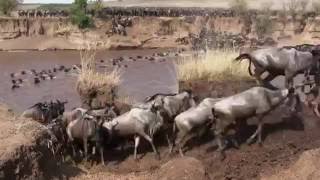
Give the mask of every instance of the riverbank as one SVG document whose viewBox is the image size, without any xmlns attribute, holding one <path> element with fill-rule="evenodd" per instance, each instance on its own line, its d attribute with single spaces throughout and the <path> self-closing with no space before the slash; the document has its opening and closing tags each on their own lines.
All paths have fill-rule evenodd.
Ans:
<svg viewBox="0 0 320 180">
<path fill-rule="evenodd" d="M 288 16 L 284 22 L 279 15 L 269 17 L 272 22 L 272 30 L 265 34 L 265 38 L 258 38 L 256 24 L 259 20 L 253 16 L 249 24 L 239 17 L 205 17 L 201 16 L 171 17 L 140 17 L 136 16 L 132 17 L 132 26 L 125 29 L 127 36 L 112 33 L 112 18 L 107 16 L 103 19 L 95 19 L 95 28 L 80 30 L 67 19 L 63 18 L 0 18 L 0 50 L 8 51 L 15 50 L 77 50 L 85 48 L 90 44 L 95 46 L 99 49 L 105 50 L 142 49 L 167 48 L 182 48 L 189 49 L 196 45 L 201 45 L 201 40 L 198 44 L 197 41 L 201 31 L 207 30 L 208 48 L 234 48 L 258 46 L 262 46 L 291 45 L 305 43 L 319 43 L 320 33 L 320 17 L 297 17 L 293 18 Z"/>
</svg>

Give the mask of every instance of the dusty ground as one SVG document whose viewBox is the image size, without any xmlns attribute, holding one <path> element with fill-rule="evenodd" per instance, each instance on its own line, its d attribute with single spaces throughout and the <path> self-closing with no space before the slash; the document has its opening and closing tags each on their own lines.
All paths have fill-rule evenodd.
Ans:
<svg viewBox="0 0 320 180">
<path fill-rule="evenodd" d="M 190 149 L 186 152 L 186 156 L 198 159 L 204 167 L 208 176 L 203 177 L 203 179 L 209 178 L 210 179 L 270 179 L 268 178 L 276 179 L 283 176 L 279 175 L 270 176 L 276 173 L 285 173 L 287 178 L 294 176 L 295 171 L 281 172 L 296 162 L 299 157 L 304 151 L 320 147 L 320 141 L 318 138 L 320 135 L 319 126 L 320 124 L 307 109 L 300 115 L 304 118 L 285 118 L 286 112 L 285 108 L 280 108 L 267 117 L 264 133 L 264 143 L 262 147 L 254 144 L 250 146 L 242 144 L 239 150 L 232 148 L 227 149 L 227 157 L 225 161 L 220 162 L 217 156 L 215 143 L 212 142 L 213 136 L 209 134 L 202 138 L 193 140 L 190 144 Z M 163 138 L 157 137 L 161 141 L 156 141 L 162 157 L 160 161 L 155 160 L 153 153 L 151 153 L 151 149 L 147 143 L 139 149 L 140 155 L 140 159 L 137 163 L 132 157 L 133 147 L 129 148 L 123 152 L 119 150 L 108 150 L 106 153 L 108 164 L 106 168 L 99 165 L 91 166 L 87 164 L 83 165 L 81 169 L 89 173 L 77 176 L 75 178 L 85 179 L 89 177 L 93 179 L 100 179 L 107 176 L 116 179 L 148 179 L 156 177 L 157 173 L 161 172 L 161 168 L 167 165 L 166 163 L 173 159 L 179 158 L 179 154 L 169 155 L 167 146 Z M 218 90 L 223 94 L 218 94 L 212 93 L 213 96 L 223 96 L 231 94 L 247 88 L 253 83 L 241 83 L 219 84 L 211 83 L 211 85 L 225 91 Z M 255 118 L 248 121 L 250 126 L 244 129 L 240 132 L 239 141 L 242 142 L 255 130 Z M 202 83 L 198 83 L 194 89 L 200 88 L 203 89 L 211 89 Z M 180 165 L 174 168 L 183 167 L 188 165 L 184 163 L 177 163 Z M 200 93 L 204 96 L 205 93 Z M 299 160 L 304 162 L 306 160 Z"/>
</svg>

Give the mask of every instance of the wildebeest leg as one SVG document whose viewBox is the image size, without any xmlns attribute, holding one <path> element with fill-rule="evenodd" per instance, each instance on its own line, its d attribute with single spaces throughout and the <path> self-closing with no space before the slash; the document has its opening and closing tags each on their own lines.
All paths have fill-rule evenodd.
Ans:
<svg viewBox="0 0 320 180">
<path fill-rule="evenodd" d="M 172 134 L 172 145 L 173 146 L 169 147 L 169 153 L 172 153 L 174 147 L 176 143 L 175 140 L 176 136 L 174 135 L 176 135 L 175 130 L 176 132 L 176 125 L 174 121 L 173 125 Z"/>
<path fill-rule="evenodd" d="M 139 135 L 135 135 L 134 139 L 135 143 L 134 152 L 134 159 L 137 160 L 137 149 L 139 145 L 140 141 L 140 136 Z"/>
<path fill-rule="evenodd" d="M 263 85 L 263 79 L 262 81 L 261 76 L 266 70 L 265 71 L 262 67 L 261 69 L 260 67 L 255 65 L 254 76 L 256 79 L 256 81 L 259 86 Z"/>
<path fill-rule="evenodd" d="M 263 84 L 269 83 L 266 85 L 271 86 L 269 87 L 274 89 L 275 87 L 270 83 L 273 79 L 277 77 L 278 76 L 270 73 L 269 73 L 267 77 L 263 79 Z"/>
<path fill-rule="evenodd" d="M 225 155 L 224 151 L 225 147 L 223 142 L 223 138 L 221 134 L 216 132 L 215 133 L 215 134 L 218 146 L 218 150 L 217 151 L 219 152 L 220 156 L 220 160 L 224 160 L 225 159 Z"/>
<path fill-rule="evenodd" d="M 258 125 L 257 129 L 253 135 L 251 136 L 250 137 L 246 142 L 247 144 L 251 144 L 252 142 L 257 136 L 258 134 L 258 143 L 260 144 L 262 143 L 261 139 L 262 129 L 263 124 L 262 120 L 263 116 L 260 116 L 258 119 L 259 124 Z"/>
<path fill-rule="evenodd" d="M 88 149 L 88 138 L 84 137 L 86 138 L 83 138 L 83 144 L 85 153 L 84 157 L 85 155 L 85 161 L 87 161 Z"/>
<path fill-rule="evenodd" d="M 140 134 L 150 143 L 155 154 L 157 159 L 160 159 L 160 155 L 155 146 L 153 142 L 153 139 L 148 135 L 144 133 Z"/>
<path fill-rule="evenodd" d="M 288 89 L 293 87 L 293 80 L 294 76 L 291 72 L 287 71 L 285 71 L 285 88 L 287 88 Z"/>
<path fill-rule="evenodd" d="M 187 133 L 182 130 L 181 129 L 178 133 L 177 138 L 175 143 L 177 146 L 179 150 L 180 155 L 183 156 L 183 152 L 182 150 L 183 146 L 181 145 L 185 138 L 187 134 Z"/>
<path fill-rule="evenodd" d="M 320 118 L 320 113 L 318 108 L 319 106 L 317 102 L 312 102 L 313 110 L 314 114 L 319 118 Z"/>
<path fill-rule="evenodd" d="M 100 143 L 96 145 L 99 147 L 100 152 L 100 156 L 102 165 L 105 165 L 104 157 L 104 153 L 102 145 Z"/>
<path fill-rule="evenodd" d="M 169 153 L 171 153 L 173 148 L 173 140 L 171 141 L 169 137 L 168 133 L 166 133 L 166 138 L 168 143 L 169 149 Z"/>
<path fill-rule="evenodd" d="M 191 133 L 193 134 L 187 134 L 184 138 L 180 143 L 180 146 L 179 151 L 181 156 L 183 157 L 184 155 L 183 151 L 182 150 L 182 149 L 188 141 L 196 135 L 197 134 Z"/>
</svg>

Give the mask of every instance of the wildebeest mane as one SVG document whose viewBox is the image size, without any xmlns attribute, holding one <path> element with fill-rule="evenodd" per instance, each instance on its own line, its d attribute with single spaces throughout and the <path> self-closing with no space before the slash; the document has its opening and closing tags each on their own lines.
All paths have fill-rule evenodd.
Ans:
<svg viewBox="0 0 320 180">
<path fill-rule="evenodd" d="M 146 97 L 144 100 L 144 102 L 149 102 L 153 100 L 158 96 L 174 96 L 178 94 L 176 93 L 166 93 L 168 94 L 164 93 L 157 93 L 151 96 Z"/>
<path fill-rule="evenodd" d="M 315 46 L 316 45 L 308 44 L 300 44 L 302 45 L 290 46 L 284 46 L 281 48 L 280 49 L 280 50 L 285 49 L 293 49 L 291 48 L 298 50 L 298 51 L 307 52 L 311 52 Z"/>
</svg>

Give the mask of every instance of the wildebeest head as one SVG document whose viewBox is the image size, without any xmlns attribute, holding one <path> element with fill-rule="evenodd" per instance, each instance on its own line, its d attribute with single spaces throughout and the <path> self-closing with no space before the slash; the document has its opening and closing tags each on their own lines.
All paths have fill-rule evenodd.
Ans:
<svg viewBox="0 0 320 180">
<path fill-rule="evenodd" d="M 311 52 L 312 56 L 313 54 L 313 57 L 319 61 L 320 61 L 320 49 L 315 49 L 311 50 Z"/>
<path fill-rule="evenodd" d="M 117 111 L 118 113 L 118 111 L 117 107 L 113 104 L 109 105 L 108 104 L 107 108 L 106 108 L 104 113 L 105 115 L 108 119 L 112 119 L 118 116 Z"/>
<path fill-rule="evenodd" d="M 196 105 L 196 103 L 195 98 L 192 92 L 193 91 L 189 89 L 187 90 L 183 90 L 182 93 L 184 96 L 184 105 L 183 109 L 186 110 L 190 108 L 191 107 L 197 106 Z"/>
<path fill-rule="evenodd" d="M 67 102 L 68 101 L 61 102 L 58 100 L 56 100 L 56 106 L 58 114 L 61 115 L 64 113 L 65 109 L 65 105 Z"/>
<path fill-rule="evenodd" d="M 155 98 L 152 103 L 150 110 L 155 113 L 158 111 L 162 110 L 164 106 L 164 97 L 160 96 L 156 98 Z"/>
</svg>

